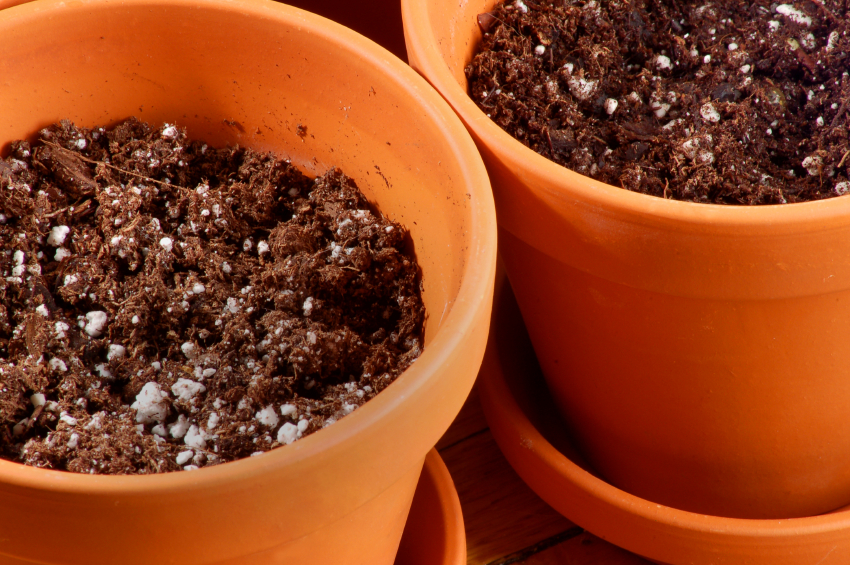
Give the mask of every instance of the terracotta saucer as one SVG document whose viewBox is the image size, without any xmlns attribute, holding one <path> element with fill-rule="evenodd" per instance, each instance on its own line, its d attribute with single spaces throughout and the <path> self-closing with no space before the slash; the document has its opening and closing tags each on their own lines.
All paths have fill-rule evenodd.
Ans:
<svg viewBox="0 0 850 565">
<path fill-rule="evenodd" d="M 672 565 L 822 565 L 850 563 L 850 510 L 845 509 L 819 516 L 781 520 L 754 520 L 725 518 L 692 513 L 664 506 L 636 497 L 609 484 L 594 473 L 576 451 L 565 431 L 549 395 L 510 286 L 505 283 L 496 295 L 489 345 L 478 380 L 482 404 L 492 432 L 506 458 L 521 477 L 541 498 L 573 522 L 609 542 L 655 561 Z"/>
<path fill-rule="evenodd" d="M 466 542 L 464 526 L 459 499 L 452 479 L 445 465 L 436 450 L 432 449 L 427 456 L 420 480 L 418 484 L 394 565 L 464 565 L 466 561 Z"/>
</svg>

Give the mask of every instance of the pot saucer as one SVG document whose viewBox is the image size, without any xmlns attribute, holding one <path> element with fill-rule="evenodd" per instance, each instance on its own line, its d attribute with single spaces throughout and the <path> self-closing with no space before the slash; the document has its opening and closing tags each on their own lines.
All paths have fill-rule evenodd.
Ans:
<svg viewBox="0 0 850 565">
<path fill-rule="evenodd" d="M 844 509 L 824 515 L 783 520 L 755 520 L 726 518 L 697 514 L 664 506 L 636 497 L 609 484 L 595 473 L 577 452 L 566 432 L 548 392 L 510 286 L 505 284 L 496 295 L 489 343 L 479 378 L 481 400 L 491 431 L 508 461 L 525 482 L 545 501 L 573 522 L 609 542 L 655 561 L 672 565 L 797 565 L 805 563 L 824 565 L 850 563 L 850 510 Z"/>
<path fill-rule="evenodd" d="M 432 449 L 426 458 L 421 477 L 414 495 L 413 501 L 394 565 L 462 565 L 466 563 L 466 542 L 464 526 L 459 499 L 452 479 L 445 465 L 436 450 Z"/>
</svg>

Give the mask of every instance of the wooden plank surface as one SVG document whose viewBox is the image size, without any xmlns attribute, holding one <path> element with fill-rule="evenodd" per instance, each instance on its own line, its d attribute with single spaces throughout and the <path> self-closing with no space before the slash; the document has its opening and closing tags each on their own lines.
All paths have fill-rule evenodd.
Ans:
<svg viewBox="0 0 850 565">
<path fill-rule="evenodd" d="M 582 530 L 552 509 L 525 485 L 503 457 L 489 430 L 480 405 L 476 387 L 453 424 L 436 446 L 453 477 L 460 498 L 467 533 L 468 565 L 651 565 L 648 561 L 614 546 Z"/>
<path fill-rule="evenodd" d="M 579 535 L 538 553 L 523 561 L 517 562 L 528 565 L 652 565 L 649 561 L 614 546 L 586 532 L 585 532 Z"/>
</svg>

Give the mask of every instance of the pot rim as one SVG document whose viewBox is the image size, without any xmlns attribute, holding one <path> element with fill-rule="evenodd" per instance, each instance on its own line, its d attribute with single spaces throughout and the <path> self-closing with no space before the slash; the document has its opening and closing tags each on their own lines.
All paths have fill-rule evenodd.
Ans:
<svg viewBox="0 0 850 565">
<path fill-rule="evenodd" d="M 725 231 L 742 229 L 780 231 L 792 225 L 796 231 L 818 231 L 818 224 L 850 216 L 850 197 L 843 198 L 838 196 L 822 200 L 797 203 L 750 206 L 700 203 L 670 200 L 634 192 L 592 179 L 553 162 L 518 141 L 492 121 L 472 100 L 456 81 L 440 53 L 432 30 L 428 2 L 417 0 L 401 0 L 406 43 L 411 62 L 445 98 L 471 131 L 476 141 L 483 140 L 490 151 L 511 170 L 531 179 L 527 184 L 539 194 L 569 207 L 578 201 L 590 207 L 611 211 L 630 217 L 638 216 L 647 224 L 684 224 L 709 227 Z"/>
<path fill-rule="evenodd" d="M 268 473 L 275 469 L 314 459 L 378 425 L 390 413 L 405 409 L 428 385 L 433 376 L 450 358 L 460 355 L 457 336 L 468 334 L 476 320 L 476 312 L 489 306 L 484 299 L 491 292 L 496 260 L 496 220 L 494 203 L 486 170 L 468 131 L 445 101 L 421 76 L 384 48 L 340 24 L 303 10 L 268 0 L 84 0 L 67 3 L 62 0 L 37 0 L 0 11 L 0 29 L 9 25 L 25 25 L 30 18 L 60 18 L 63 11 L 110 10 L 113 6 L 155 9 L 159 7 L 216 10 L 284 23 L 320 37 L 335 48 L 352 52 L 380 72 L 392 77 L 421 105 L 423 114 L 438 123 L 444 143 L 457 158 L 462 180 L 469 194 L 469 241 L 458 291 L 436 334 L 417 360 L 386 389 L 360 408 L 334 424 L 283 448 L 277 448 L 257 457 L 251 457 L 197 470 L 146 475 L 89 475 L 32 467 L 0 458 L 0 483 L 36 490 L 78 494 L 151 494 L 190 489 L 206 489 Z"/>
</svg>

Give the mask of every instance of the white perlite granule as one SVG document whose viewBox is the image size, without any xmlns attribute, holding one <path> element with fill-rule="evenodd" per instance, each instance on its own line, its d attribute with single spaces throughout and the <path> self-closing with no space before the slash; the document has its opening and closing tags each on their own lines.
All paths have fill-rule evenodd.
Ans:
<svg viewBox="0 0 850 565">
<path fill-rule="evenodd" d="M 47 238 L 47 243 L 54 247 L 58 247 L 63 245 L 67 236 L 70 232 L 70 228 L 64 225 L 60 225 L 52 228 Z"/>
<path fill-rule="evenodd" d="M 164 124 L 162 129 L 161 136 L 164 139 L 172 139 L 176 138 L 178 134 L 178 130 L 174 125 L 168 124 Z"/>
<path fill-rule="evenodd" d="M 60 421 L 66 423 L 70 426 L 75 426 L 77 423 L 77 419 L 69 415 L 65 410 L 60 413 Z"/>
<path fill-rule="evenodd" d="M 169 432 L 171 436 L 177 439 L 183 438 L 186 434 L 189 429 L 190 424 L 186 416 L 181 414 L 176 422 L 168 426 Z"/>
<path fill-rule="evenodd" d="M 816 155 L 809 155 L 802 161 L 802 165 L 807 171 L 810 176 L 818 176 L 822 172 L 823 168 L 823 161 L 820 156 Z"/>
<path fill-rule="evenodd" d="M 107 323 L 108 318 L 106 312 L 102 311 L 90 311 L 85 316 L 87 322 L 84 327 L 84 331 L 91 337 L 99 337 L 103 331 Z"/>
<path fill-rule="evenodd" d="M 189 402 L 199 394 L 205 392 L 206 388 L 203 384 L 184 378 L 178 378 L 175 384 L 170 388 L 175 397 L 180 400 L 185 402 Z"/>
<path fill-rule="evenodd" d="M 21 277 L 24 273 L 26 269 L 25 264 L 25 254 L 22 250 L 18 250 L 13 253 L 13 258 L 15 265 L 12 270 L 12 275 L 16 277 Z"/>
<path fill-rule="evenodd" d="M 168 237 L 164 237 L 160 239 L 159 244 L 162 248 L 168 252 L 172 251 L 173 244 L 173 240 Z"/>
<path fill-rule="evenodd" d="M 181 350 L 187 358 L 192 359 L 195 357 L 195 345 L 190 342 L 184 342 L 181 346 Z"/>
<path fill-rule="evenodd" d="M 571 77 L 570 77 L 567 82 L 572 95 L 581 100 L 589 100 L 597 90 L 598 81 L 594 80 L 588 80 L 584 78 Z"/>
<path fill-rule="evenodd" d="M 55 323 L 54 327 L 57 338 L 62 339 L 66 338 L 66 332 L 71 328 L 68 324 L 62 321 L 59 321 Z"/>
<path fill-rule="evenodd" d="M 287 421 L 279 430 L 277 436 L 277 441 L 282 444 L 287 445 L 295 441 L 298 435 L 298 431 L 297 426 Z"/>
<path fill-rule="evenodd" d="M 706 103 L 701 106 L 700 110 L 700 114 L 706 121 L 710 122 L 715 123 L 719 122 L 721 118 L 720 114 L 712 103 Z"/>
<path fill-rule="evenodd" d="M 58 247 L 54 254 L 54 261 L 60 262 L 64 259 L 71 256 L 71 252 L 64 247 Z"/>
<path fill-rule="evenodd" d="M 807 27 L 812 24 L 811 18 L 794 6 L 790 4 L 782 4 L 776 7 L 776 12 L 787 17 L 796 23 Z"/>
<path fill-rule="evenodd" d="M 279 422 L 279 418 L 276 413 L 273 406 L 269 405 L 256 413 L 254 418 L 261 424 L 271 427 L 276 427 Z"/>
<path fill-rule="evenodd" d="M 218 424 L 220 420 L 220 416 L 216 412 L 212 412 L 209 416 L 206 427 L 210 430 L 214 429 Z"/>
<path fill-rule="evenodd" d="M 146 424 L 155 422 L 161 423 L 167 418 L 169 411 L 169 405 L 167 401 L 168 394 L 160 389 L 159 384 L 152 382 L 147 382 L 136 397 L 136 401 L 130 407 L 136 411 L 136 422 Z"/>
<path fill-rule="evenodd" d="M 110 344 L 108 348 L 107 357 L 107 361 L 119 360 L 124 358 L 126 351 L 125 347 L 119 344 Z"/>
<path fill-rule="evenodd" d="M 109 369 L 107 368 L 105 364 L 101 363 L 95 365 L 95 371 L 102 377 L 109 380 L 113 379 L 113 375 Z"/>
<path fill-rule="evenodd" d="M 179 452 L 175 458 L 176 465 L 182 466 L 194 457 L 194 451 L 190 450 Z"/>
<path fill-rule="evenodd" d="M 843 195 L 850 192 L 850 182 L 846 181 L 842 181 L 835 184 L 834 189 L 833 189 L 835 193 L 839 195 Z"/>
<path fill-rule="evenodd" d="M 189 446 L 201 449 L 206 448 L 206 442 L 203 433 L 200 431 L 198 426 L 193 424 L 189 428 L 185 434 L 184 439 L 184 443 Z"/>
</svg>

